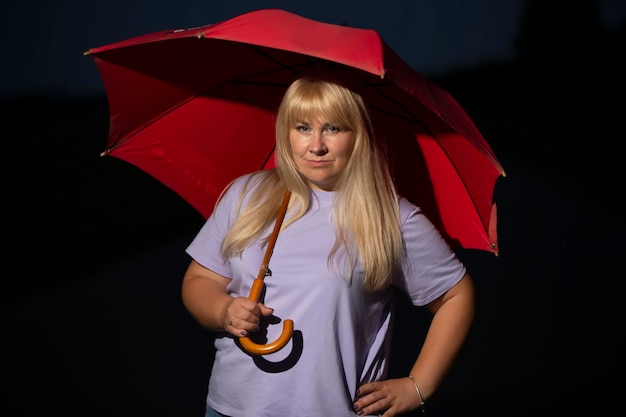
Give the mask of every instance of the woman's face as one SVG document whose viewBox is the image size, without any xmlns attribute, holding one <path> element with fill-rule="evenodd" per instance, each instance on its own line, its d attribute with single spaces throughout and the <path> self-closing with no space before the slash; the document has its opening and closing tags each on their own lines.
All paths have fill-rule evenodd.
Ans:
<svg viewBox="0 0 626 417">
<path fill-rule="evenodd" d="M 355 138 L 354 132 L 340 127 L 323 117 L 314 120 L 298 120 L 290 130 L 289 137 L 293 158 L 298 170 L 306 179 L 313 190 L 332 191 L 338 179 L 343 172 L 347 165 L 353 149 Z"/>
</svg>

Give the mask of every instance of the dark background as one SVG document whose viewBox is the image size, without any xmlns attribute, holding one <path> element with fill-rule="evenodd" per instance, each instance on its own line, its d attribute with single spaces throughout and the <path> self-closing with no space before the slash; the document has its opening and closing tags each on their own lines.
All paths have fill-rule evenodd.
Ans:
<svg viewBox="0 0 626 417">
<path fill-rule="evenodd" d="M 623 265 L 625 222 L 623 216 L 624 177 L 620 144 L 623 140 L 625 23 L 607 27 L 600 17 L 596 2 L 526 1 L 519 24 L 511 60 L 488 60 L 430 75 L 465 107 L 500 159 L 508 175 L 495 186 L 499 217 L 500 256 L 466 250 L 461 253 L 476 281 L 478 304 L 476 321 L 465 350 L 441 388 L 428 403 L 430 416 L 613 415 L 624 391 L 624 338 Z M 183 251 L 204 220 L 172 191 L 137 169 L 115 158 L 98 156 L 105 146 L 108 128 L 108 111 L 105 95 L 31 94 L 5 94 L 0 102 L 5 194 L 1 328 L 0 403 L 6 416 L 37 416 L 52 412 L 67 416 L 202 416 L 212 351 L 210 336 L 191 319 L 180 302 L 180 284 L 188 259 Z M 401 304 L 405 314 L 397 325 L 392 375 L 406 374 L 406 355 L 414 355 L 420 341 L 413 337 L 416 324 L 423 332 L 428 317 Z"/>
</svg>

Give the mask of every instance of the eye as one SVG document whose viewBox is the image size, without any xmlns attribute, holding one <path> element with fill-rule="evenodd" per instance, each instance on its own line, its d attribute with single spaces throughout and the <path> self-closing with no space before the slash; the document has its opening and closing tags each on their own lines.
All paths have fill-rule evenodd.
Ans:
<svg viewBox="0 0 626 417">
<path fill-rule="evenodd" d="M 295 129 L 300 132 L 306 132 L 310 131 L 310 127 L 307 125 L 301 124 L 297 124 L 299 125 L 296 125 Z"/>
<path fill-rule="evenodd" d="M 340 127 L 336 126 L 327 126 L 326 125 L 325 130 L 331 133 L 337 133 L 341 131 L 342 129 Z"/>
</svg>

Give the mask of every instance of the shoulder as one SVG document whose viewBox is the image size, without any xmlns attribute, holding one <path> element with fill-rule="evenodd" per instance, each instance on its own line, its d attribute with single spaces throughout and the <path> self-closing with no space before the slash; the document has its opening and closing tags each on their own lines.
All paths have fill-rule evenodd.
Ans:
<svg viewBox="0 0 626 417">
<path fill-rule="evenodd" d="M 255 189 L 260 183 L 265 176 L 268 171 L 264 170 L 265 171 L 257 171 L 245 174 L 238 177 L 233 180 L 226 186 L 222 192 L 222 196 L 231 195 L 240 195 L 244 193 L 247 194 L 251 190 Z"/>
<path fill-rule="evenodd" d="M 399 211 L 401 223 L 404 223 L 408 217 L 419 214 L 423 214 L 420 207 L 412 203 L 404 197 L 400 196 L 399 195 L 398 200 Z"/>
<path fill-rule="evenodd" d="M 251 199 L 257 201 L 260 196 L 267 194 L 267 189 L 271 186 L 273 177 L 275 177 L 275 169 L 269 169 L 252 172 L 242 175 L 231 181 L 222 191 L 217 201 L 218 205 L 222 205 L 244 207 Z"/>
<path fill-rule="evenodd" d="M 399 197 L 398 201 L 399 205 L 400 222 L 401 228 L 404 234 L 410 234 L 415 233 L 416 235 L 429 234 L 440 234 L 432 222 L 420 207 L 403 197 Z"/>
<path fill-rule="evenodd" d="M 240 176 L 234 179 L 226 188 L 230 188 L 234 187 L 243 188 L 258 184 L 258 183 L 263 175 L 264 171 L 257 171 L 249 173 Z"/>
</svg>

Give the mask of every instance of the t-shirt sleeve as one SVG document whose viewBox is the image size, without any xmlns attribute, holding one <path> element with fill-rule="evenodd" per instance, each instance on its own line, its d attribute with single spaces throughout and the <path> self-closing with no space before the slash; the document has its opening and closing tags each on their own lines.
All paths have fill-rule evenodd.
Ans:
<svg viewBox="0 0 626 417">
<path fill-rule="evenodd" d="M 235 209 L 241 194 L 243 187 L 244 180 L 241 178 L 232 183 L 224 192 L 221 198 L 216 205 L 214 210 L 195 237 L 186 249 L 186 253 L 201 265 L 225 277 L 231 278 L 231 273 L 228 261 L 223 259 L 221 255 L 221 244 L 226 234 L 234 221 Z"/>
<path fill-rule="evenodd" d="M 423 306 L 436 299 L 457 283 L 466 274 L 466 268 L 449 246 L 432 223 L 419 208 L 413 205 L 403 198 L 400 198 L 400 207 L 402 228 L 405 250 L 402 266 L 402 271 L 394 276 L 394 285 L 404 289 L 414 305 Z"/>
</svg>

